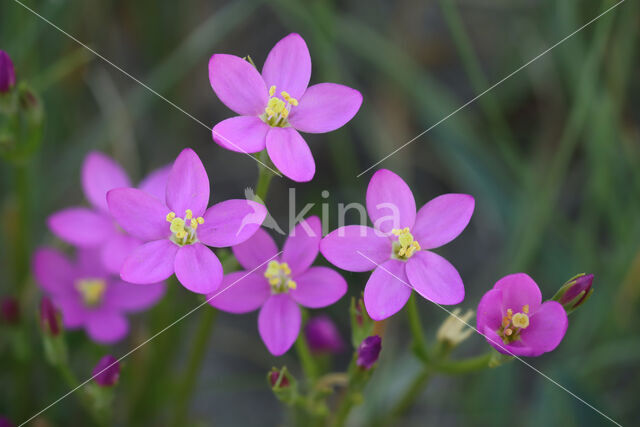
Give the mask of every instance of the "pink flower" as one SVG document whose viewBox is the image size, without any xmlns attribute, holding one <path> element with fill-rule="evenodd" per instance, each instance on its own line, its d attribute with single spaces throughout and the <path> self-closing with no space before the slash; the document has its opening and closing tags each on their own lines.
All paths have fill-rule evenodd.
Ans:
<svg viewBox="0 0 640 427">
<path fill-rule="evenodd" d="M 233 252 L 241 266 L 250 271 L 263 264 L 272 257 L 270 262 L 254 272 L 248 273 L 244 271 L 236 272 L 225 275 L 222 288 L 227 290 L 209 301 L 212 306 L 221 310 L 233 313 L 245 313 L 261 308 L 258 318 L 258 326 L 261 337 L 270 352 L 277 356 L 284 354 L 297 339 L 301 325 L 301 312 L 298 304 L 310 308 L 320 308 L 333 304 L 345 294 L 347 287 L 346 282 L 340 274 L 327 267 L 311 267 L 319 251 L 319 244 L 321 237 L 321 226 L 320 219 L 314 216 L 306 219 L 295 227 L 285 243 L 282 255 L 277 257 L 278 251 L 275 243 L 268 233 L 261 228 L 253 237 L 242 244 L 233 247 Z"/>
<path fill-rule="evenodd" d="M 331 83 L 322 83 L 308 87 L 311 73 L 311 59 L 306 43 L 299 34 L 290 34 L 278 42 L 269 53 L 261 73 L 249 62 L 239 57 L 225 54 L 214 54 L 209 61 L 209 77 L 213 90 L 225 105 L 239 115 L 218 123 L 213 129 L 213 140 L 226 149 L 239 152 L 254 153 L 266 149 L 274 165 L 285 175 L 294 181 L 303 182 L 310 181 L 315 173 L 315 163 L 309 147 L 298 131 L 309 133 L 325 133 L 340 128 L 355 116 L 362 102 L 362 95 L 358 91 L 342 85 Z"/>
<path fill-rule="evenodd" d="M 210 193 L 209 179 L 200 159 L 192 149 L 184 149 L 175 161 L 168 177 L 165 197 L 160 198 L 135 188 L 121 188 L 108 191 L 107 201 L 111 213 L 120 226 L 131 235 L 146 243 L 134 250 L 126 259 L 121 270 L 121 278 L 129 283 L 146 284 L 164 280 L 174 274 L 185 288 L 196 293 L 210 293 L 218 288 L 223 274 L 221 263 L 213 252 L 205 246 L 218 247 L 227 247 L 243 242 L 254 234 L 266 216 L 267 210 L 262 204 L 246 200 L 226 200 L 207 209 Z"/>
<path fill-rule="evenodd" d="M 527 275 L 523 273 L 507 275 L 498 281 L 493 288 L 484 295 L 479 304 L 477 311 L 477 329 L 495 349 L 504 354 L 519 356 L 537 356 L 553 350 L 558 346 L 565 334 L 568 324 L 567 314 L 561 304 L 555 301 L 547 301 L 543 303 L 541 293 L 537 284 Z"/>
<path fill-rule="evenodd" d="M 348 271 L 360 272 L 374 270 L 366 284 L 364 300 L 367 311 L 373 320 L 382 320 L 396 313 L 405 305 L 413 289 L 423 297 L 438 304 L 457 304 L 464 299 L 464 288 L 462 280 L 456 269 L 444 258 L 428 250 L 439 247 L 451 241 L 465 229 L 472 215 L 475 203 L 472 196 L 461 194 L 446 194 L 438 197 L 425 204 L 417 213 L 413 194 L 405 182 L 396 174 L 388 170 L 380 170 L 373 175 L 369 184 L 366 197 L 367 212 L 375 227 L 354 225 L 338 228 L 322 239 L 320 249 L 325 258 L 338 267 Z"/>
<path fill-rule="evenodd" d="M 117 225 L 109 212 L 106 199 L 106 195 L 108 191 L 115 188 L 131 186 L 129 178 L 124 170 L 113 159 L 99 152 L 91 152 L 86 156 L 82 166 L 82 184 L 85 196 L 90 203 L 92 207 L 71 207 L 58 212 L 50 216 L 47 221 L 50 229 L 58 237 L 66 242 L 81 248 L 100 248 L 100 256 L 106 269 L 112 273 L 119 273 L 126 257 L 143 242 L 125 233 Z M 140 183 L 140 189 L 157 197 L 162 197 L 165 191 L 167 177 L 169 172 L 169 167 L 164 167 L 153 172 Z"/>
<path fill-rule="evenodd" d="M 161 298 L 166 290 L 164 284 L 160 283 L 142 287 L 123 282 L 114 278 L 103 266 L 96 250 L 80 249 L 76 261 L 72 262 L 59 252 L 53 249 L 41 248 L 36 251 L 33 258 L 33 273 L 41 288 L 50 295 L 54 304 L 62 313 L 63 323 L 66 329 L 84 328 L 93 341 L 108 344 L 118 341 L 128 334 L 128 322 L 124 313 L 139 311 L 148 308 Z M 52 333 L 54 321 L 49 319 L 55 315 L 47 314 L 48 318 L 47 322 Z"/>
</svg>

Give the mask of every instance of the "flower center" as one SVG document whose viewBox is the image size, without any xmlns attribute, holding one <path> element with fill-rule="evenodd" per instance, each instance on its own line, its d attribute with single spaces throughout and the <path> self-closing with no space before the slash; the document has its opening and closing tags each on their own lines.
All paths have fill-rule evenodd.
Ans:
<svg viewBox="0 0 640 427">
<path fill-rule="evenodd" d="M 90 278 L 78 279 L 74 284 L 75 288 L 82 296 L 84 304 L 89 307 L 95 307 L 101 303 L 106 287 L 106 283 L 104 279 Z"/>
<path fill-rule="evenodd" d="M 276 91 L 276 86 L 271 86 L 269 91 L 270 98 L 263 114 L 260 116 L 263 121 L 273 127 L 289 127 L 288 118 L 291 108 L 298 105 L 298 100 L 292 97 L 285 91 L 280 92 L 282 99 L 276 96 L 274 96 Z"/>
<path fill-rule="evenodd" d="M 269 262 L 268 267 L 264 275 L 268 280 L 272 293 L 276 294 L 288 292 L 291 289 L 296 289 L 297 285 L 290 277 L 291 271 L 287 263 L 280 263 L 277 261 L 273 260 Z"/>
<path fill-rule="evenodd" d="M 503 340 L 504 344 L 509 344 L 519 339 L 521 330 L 525 329 L 529 326 L 530 320 L 528 315 L 529 311 L 529 305 L 523 305 L 522 311 L 514 314 L 512 309 L 507 309 L 507 315 L 503 317 L 501 326 L 497 333 Z"/>
<path fill-rule="evenodd" d="M 174 211 L 167 214 L 166 219 L 170 224 L 170 230 L 172 233 L 171 240 L 179 246 L 189 245 L 195 243 L 197 239 L 196 231 L 199 225 L 204 224 L 204 218 L 200 217 L 194 218 L 191 209 L 186 209 L 184 218 L 177 217 Z"/>
<path fill-rule="evenodd" d="M 405 229 L 393 229 L 391 233 L 398 237 L 398 240 L 393 243 L 393 255 L 398 259 L 402 260 L 406 260 L 410 258 L 417 251 L 421 250 L 419 243 L 415 240 L 408 227 L 403 228 Z"/>
</svg>

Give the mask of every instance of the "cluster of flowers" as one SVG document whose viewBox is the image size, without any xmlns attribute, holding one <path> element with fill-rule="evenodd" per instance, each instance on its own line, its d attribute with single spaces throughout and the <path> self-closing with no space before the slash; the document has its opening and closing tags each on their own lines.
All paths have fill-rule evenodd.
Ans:
<svg viewBox="0 0 640 427">
<path fill-rule="evenodd" d="M 164 295 L 166 279 L 173 275 L 187 290 L 206 295 L 210 306 L 231 313 L 245 313 L 259 309 L 258 330 L 267 348 L 273 355 L 282 355 L 293 345 L 301 329 L 301 307 L 320 308 L 333 304 L 346 293 L 347 283 L 341 275 L 329 267 L 313 266 L 319 252 L 334 266 L 350 272 L 372 271 L 364 292 L 364 302 L 371 319 L 382 320 L 400 311 L 413 291 L 436 304 L 453 305 L 462 302 L 466 291 L 456 267 L 432 250 L 451 242 L 468 226 L 476 203 L 471 195 L 443 194 L 418 208 L 411 189 L 399 176 L 388 170 L 380 170 L 371 177 L 366 194 L 366 208 L 373 227 L 354 225 L 338 228 L 323 238 L 320 219 L 312 216 L 295 226 L 280 252 L 271 236 L 260 226 L 268 213 L 264 205 L 250 200 L 228 200 L 209 207 L 210 181 L 201 160 L 192 149 L 183 150 L 172 165 L 154 172 L 134 189 L 124 171 L 111 159 L 99 153 L 88 154 L 82 169 L 82 184 L 91 208 L 73 207 L 52 215 L 47 223 L 55 235 L 79 248 L 74 262 L 52 249 L 39 249 L 34 258 L 34 273 L 61 311 L 66 328 L 85 327 L 92 339 L 106 344 L 125 337 L 128 325 L 123 313 L 148 307 Z M 214 54 L 209 63 L 210 85 L 223 103 L 240 116 L 222 121 L 213 128 L 213 140 L 226 149 L 247 153 L 266 151 L 274 165 L 285 175 L 295 181 L 310 181 L 315 173 L 315 161 L 299 131 L 314 133 L 329 132 L 346 124 L 359 110 L 363 96 L 356 90 L 329 82 L 308 87 L 312 63 L 304 39 L 293 33 L 278 42 L 268 55 L 261 74 L 251 62 L 233 55 Z M 554 349 L 565 335 L 568 317 L 562 305 L 555 301 L 543 302 L 537 283 L 523 273 L 500 279 L 480 302 L 476 327 L 499 352 L 515 355 L 535 356 Z M 244 270 L 224 274 L 220 260 L 208 247 L 229 247 Z M 367 366 L 380 349 L 379 337 L 372 337 L 364 346 L 360 363 Z M 328 328 L 321 323 L 316 325 L 323 334 Z"/>
</svg>

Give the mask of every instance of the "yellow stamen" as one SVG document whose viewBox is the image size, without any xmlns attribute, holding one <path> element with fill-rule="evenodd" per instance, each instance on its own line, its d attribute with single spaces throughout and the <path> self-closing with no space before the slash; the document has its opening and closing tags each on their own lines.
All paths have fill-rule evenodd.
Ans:
<svg viewBox="0 0 640 427">
<path fill-rule="evenodd" d="M 193 215 L 192 211 L 189 209 L 188 208 L 185 212 L 185 219 L 189 220 L 192 219 Z"/>
<path fill-rule="evenodd" d="M 522 308 L 522 312 L 528 314 L 529 312 L 529 305 L 524 305 Z"/>
<path fill-rule="evenodd" d="M 298 106 L 299 103 L 297 99 L 293 98 L 289 98 L 288 100 L 292 106 Z"/>
<path fill-rule="evenodd" d="M 513 311 L 512 309 L 508 309 L 507 312 L 507 316 L 510 320 L 511 319 L 513 315 Z"/>
<path fill-rule="evenodd" d="M 175 212 L 171 212 L 167 214 L 166 219 L 168 222 L 172 222 L 176 216 Z"/>
<path fill-rule="evenodd" d="M 400 245 L 397 255 L 404 258 L 409 258 L 417 251 L 421 250 L 419 243 L 415 240 L 408 227 L 403 228 L 405 229 L 393 229 L 391 234 L 398 236 L 398 242 Z"/>
<path fill-rule="evenodd" d="M 285 100 L 289 101 L 290 97 L 291 98 L 288 92 L 284 91 L 283 92 L 282 90 L 281 95 Z"/>
<path fill-rule="evenodd" d="M 190 225 L 194 230 L 197 229 L 198 225 L 198 221 L 194 218 L 193 217 L 190 221 Z"/>
<path fill-rule="evenodd" d="M 507 329 L 504 331 L 505 335 L 509 336 L 512 335 L 513 331 L 511 329 Z"/>
<path fill-rule="evenodd" d="M 199 217 L 196 219 L 198 224 L 200 224 L 200 225 L 204 223 L 205 221 L 203 217 Z"/>
<path fill-rule="evenodd" d="M 177 233 L 184 230 L 185 221 L 181 218 L 174 218 L 171 222 L 170 230 L 174 233 Z"/>
<path fill-rule="evenodd" d="M 80 279 L 75 284 L 76 289 L 81 293 L 84 303 L 89 306 L 94 306 L 100 303 L 106 289 L 106 282 L 101 279 Z"/>
<path fill-rule="evenodd" d="M 518 328 L 524 329 L 528 327 L 529 325 L 529 318 L 526 314 L 522 313 L 517 313 L 513 316 L 512 321 L 513 325 Z"/>
<path fill-rule="evenodd" d="M 288 287 L 291 289 L 296 289 L 297 287 L 297 283 L 295 281 L 291 280 L 289 280 L 288 283 Z"/>
<path fill-rule="evenodd" d="M 269 90 L 269 95 L 272 96 L 274 95 L 276 90 L 276 86 L 274 85 L 272 85 Z"/>
</svg>

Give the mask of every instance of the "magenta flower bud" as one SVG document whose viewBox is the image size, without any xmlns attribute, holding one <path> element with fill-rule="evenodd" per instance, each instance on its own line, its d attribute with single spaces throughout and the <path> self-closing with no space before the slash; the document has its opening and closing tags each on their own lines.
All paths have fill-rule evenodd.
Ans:
<svg viewBox="0 0 640 427">
<path fill-rule="evenodd" d="M 321 315 L 312 318 L 308 321 L 304 332 L 310 348 L 313 353 L 340 353 L 344 348 L 344 343 L 335 325 L 329 317 L 325 315 Z"/>
<path fill-rule="evenodd" d="M 358 355 L 356 363 L 360 367 L 365 369 L 369 369 L 377 362 L 381 349 L 381 340 L 380 336 L 376 335 L 368 337 L 363 341 L 358 349 Z"/>
<path fill-rule="evenodd" d="M 93 369 L 93 378 L 98 385 L 102 387 L 111 387 L 118 383 L 120 373 L 120 365 L 117 359 L 110 355 L 105 355 Z"/>
<path fill-rule="evenodd" d="M 56 336 L 60 334 L 61 330 L 59 315 L 50 298 L 46 297 L 43 297 L 40 304 L 40 318 L 41 326 L 44 332 L 52 336 Z"/>
<path fill-rule="evenodd" d="M 0 93 L 4 93 L 8 92 L 11 87 L 15 85 L 15 72 L 13 64 L 8 54 L 4 51 L 0 49 Z"/>
<path fill-rule="evenodd" d="M 593 274 L 586 274 L 582 273 L 569 280 L 569 281 L 562 286 L 552 299 L 562 304 L 568 314 L 580 306 L 592 295 L 593 291 L 592 287 L 594 276 Z"/>
<path fill-rule="evenodd" d="M 15 427 L 15 424 L 8 419 L 8 418 L 1 416 L 0 417 L 0 427 Z"/>
<path fill-rule="evenodd" d="M 3 323 L 7 324 L 12 325 L 18 324 L 20 320 L 20 309 L 18 300 L 15 297 L 9 296 L 4 298 L 0 302 L 0 317 Z"/>
<path fill-rule="evenodd" d="M 269 376 L 269 381 L 272 388 L 274 388 L 277 386 L 280 388 L 286 388 L 290 386 L 290 382 L 286 374 L 286 372 L 283 372 L 282 378 L 279 385 L 277 385 L 278 380 L 282 373 L 274 368 L 270 373 Z"/>
</svg>

